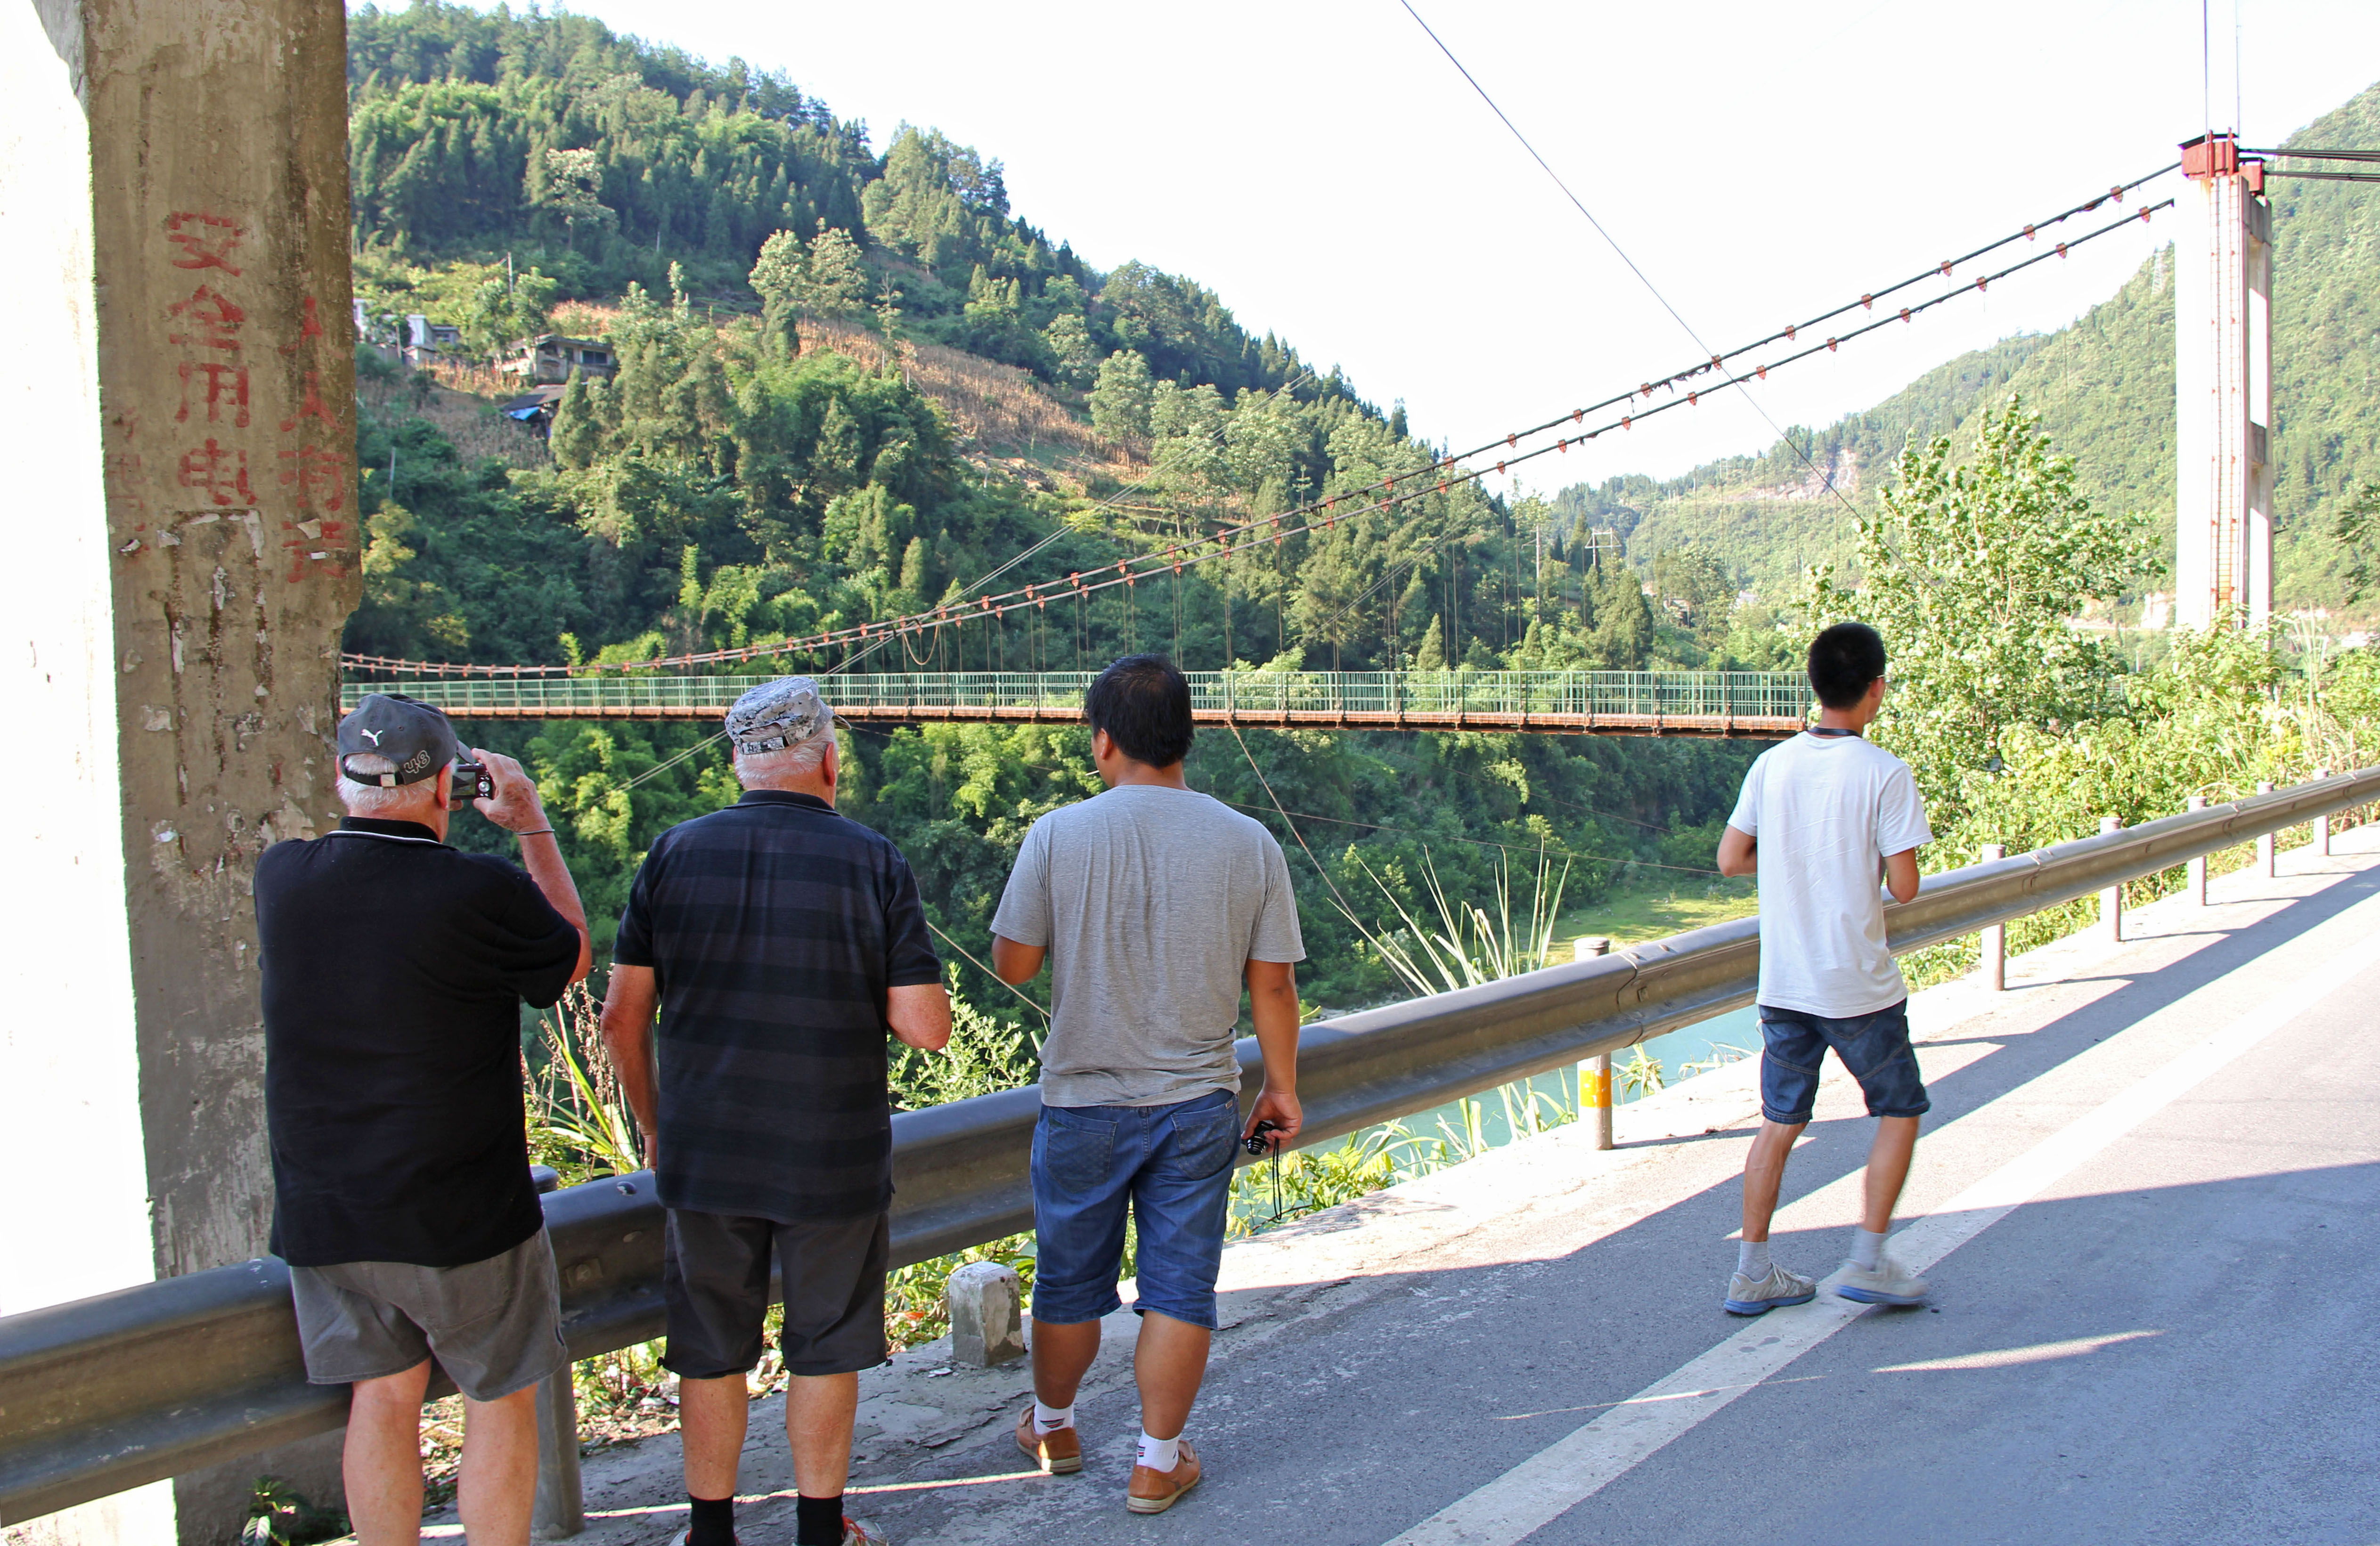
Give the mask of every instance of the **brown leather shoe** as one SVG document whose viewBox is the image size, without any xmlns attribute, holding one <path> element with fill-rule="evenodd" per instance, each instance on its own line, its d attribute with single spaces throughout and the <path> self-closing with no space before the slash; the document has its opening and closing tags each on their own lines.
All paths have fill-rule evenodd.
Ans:
<svg viewBox="0 0 2380 1546">
<path fill-rule="evenodd" d="M 1033 1407 L 1029 1405 L 1021 1416 L 1015 1432 L 1017 1446 L 1048 1475 L 1078 1473 L 1082 1468 L 1079 1433 L 1071 1426 L 1044 1434 L 1036 1431 Z"/>
<path fill-rule="evenodd" d="M 1134 1514 L 1151 1515 L 1165 1511 L 1199 1482 L 1203 1471 L 1191 1445 L 1185 1442 L 1179 1445 L 1177 1465 L 1172 1471 L 1161 1473 L 1135 1463 L 1128 1486 L 1127 1509 Z"/>
</svg>

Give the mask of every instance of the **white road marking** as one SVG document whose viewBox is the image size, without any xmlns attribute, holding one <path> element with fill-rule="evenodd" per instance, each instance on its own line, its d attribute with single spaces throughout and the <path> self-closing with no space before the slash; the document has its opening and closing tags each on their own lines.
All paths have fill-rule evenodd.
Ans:
<svg viewBox="0 0 2380 1546">
<path fill-rule="evenodd" d="M 2142 1330 L 2131 1332 L 2034 1345 L 2023 1347 L 1988 1351 L 1881 1367 L 1875 1373 L 1958 1371 L 1994 1369 L 2085 1356 L 2107 1347 L 2165 1334 L 2161 1330 Z"/>
<path fill-rule="evenodd" d="M 1824 1295 L 1809 1305 L 1773 1311 L 1665 1378 L 1395 1538 L 1388 1546 L 1514 1546 L 1842 1329 L 1868 1308 Z M 2380 933 L 2375 931 L 2290 982 L 2277 983 L 2264 1003 L 2047 1138 L 1892 1238 L 1891 1253 L 1913 1272 L 1925 1271 L 2128 1134 L 2158 1112 L 2380 962 Z M 1980 1109 L 2016 1102 L 2056 1070 Z M 2270 961 L 2269 954 L 2207 986 L 2217 987 Z"/>
</svg>

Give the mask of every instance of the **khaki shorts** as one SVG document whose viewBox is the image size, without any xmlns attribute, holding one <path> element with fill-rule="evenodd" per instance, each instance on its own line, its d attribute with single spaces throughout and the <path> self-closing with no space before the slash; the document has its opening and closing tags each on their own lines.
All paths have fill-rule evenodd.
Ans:
<svg viewBox="0 0 2380 1546">
<path fill-rule="evenodd" d="M 522 1244 L 494 1257 L 450 1269 L 377 1261 L 289 1269 L 310 1383 L 352 1383 L 404 1373 L 432 1356 L 469 1400 L 490 1403 L 530 1386 L 571 1362 L 561 1334 L 555 1268 L 549 1239 L 543 1228 Z"/>
</svg>

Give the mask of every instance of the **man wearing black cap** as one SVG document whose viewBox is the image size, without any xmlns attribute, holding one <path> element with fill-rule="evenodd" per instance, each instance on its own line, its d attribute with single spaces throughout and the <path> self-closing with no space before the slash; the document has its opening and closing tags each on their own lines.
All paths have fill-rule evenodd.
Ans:
<svg viewBox="0 0 2380 1546">
<path fill-rule="evenodd" d="M 743 797 L 735 806 L 676 825 L 655 840 L 636 879 L 618 931 L 602 1024 L 623 1090 L 651 1146 L 665 1223 L 666 1367 L 677 1374 L 690 1525 L 676 1546 L 735 1546 L 734 1499 L 750 1403 L 746 1377 L 759 1359 L 773 1253 L 783 1272 L 782 1357 L 791 1378 L 784 1414 L 797 1487 L 795 1546 L 880 1546 L 882 1538 L 843 1514 L 860 1370 L 885 1361 L 883 1312 L 892 1183 L 886 1035 L 929 1052 L 947 1043 L 951 1016 L 913 873 L 892 842 L 833 810 L 840 767 L 831 712 L 810 677 L 786 677 L 745 693 L 725 717 Z"/>
<path fill-rule="evenodd" d="M 361 1546 L 390 1546 L 418 1539 L 422 1494 L 418 1424 L 433 1356 L 464 1394 L 467 1417 L 459 1504 L 473 1546 L 527 1546 L 537 1472 L 534 1387 L 569 1360 L 562 1340 L 552 1258 L 525 1150 L 518 1005 L 551 1006 L 592 960 L 583 910 L 533 784 L 514 759 L 475 750 L 457 785 L 458 743 L 443 712 L 401 696 L 371 694 L 338 726 L 339 791 L 348 817 L 322 839 L 278 843 L 261 856 L 254 881 L 267 1053 L 266 1104 L 276 1197 L 273 1249 L 288 1262 L 310 1381 L 354 1386 L 343 1460 L 347 1504 Z M 451 813 L 467 797 L 486 819 L 517 834 L 527 871 L 498 858 L 463 853 L 444 845 Z M 472 797 L 483 772 L 493 793 Z"/>
</svg>

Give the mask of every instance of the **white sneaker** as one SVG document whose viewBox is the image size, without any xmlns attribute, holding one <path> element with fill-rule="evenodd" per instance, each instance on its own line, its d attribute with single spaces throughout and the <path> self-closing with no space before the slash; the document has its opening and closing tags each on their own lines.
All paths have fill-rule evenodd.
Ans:
<svg viewBox="0 0 2380 1546">
<path fill-rule="evenodd" d="M 1902 1266 L 1887 1251 L 1880 1254 L 1877 1267 L 1872 1269 L 1863 1268 L 1848 1259 L 1835 1280 L 1834 1292 L 1840 1297 L 1862 1303 L 1907 1308 L 1923 1304 L 1929 1291 L 1929 1284 Z"/>
<path fill-rule="evenodd" d="M 1728 1313 L 1742 1316 L 1757 1316 L 1776 1308 L 1803 1304 L 1815 1297 L 1815 1283 L 1772 1262 L 1767 1276 L 1755 1281 L 1740 1272 L 1733 1274 L 1722 1308 Z"/>
</svg>

